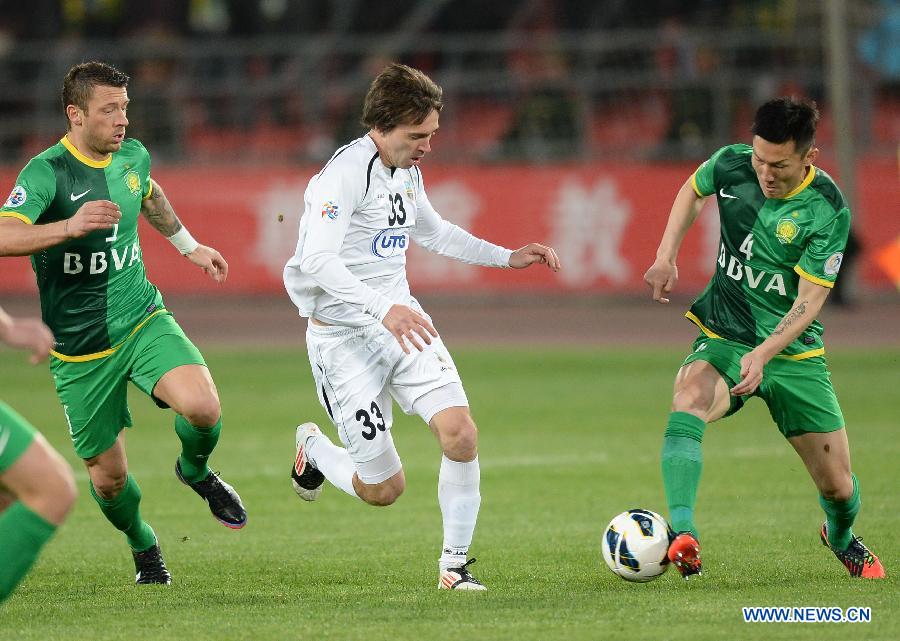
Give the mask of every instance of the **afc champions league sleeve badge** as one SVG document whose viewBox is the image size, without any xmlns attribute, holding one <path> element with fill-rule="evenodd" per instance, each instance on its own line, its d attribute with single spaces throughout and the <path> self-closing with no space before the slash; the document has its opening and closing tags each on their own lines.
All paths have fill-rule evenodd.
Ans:
<svg viewBox="0 0 900 641">
<path fill-rule="evenodd" d="M 329 200 L 324 203 L 322 207 L 321 214 L 322 218 L 327 218 L 330 220 L 335 220 L 339 215 L 340 208 L 338 204 L 334 200 Z"/>
<path fill-rule="evenodd" d="M 843 259 L 843 253 L 837 252 L 833 254 L 825 261 L 823 271 L 826 275 L 833 276 L 839 272 Z"/>
<path fill-rule="evenodd" d="M 22 185 L 16 185 L 13 189 L 3 206 L 4 207 L 18 207 L 25 203 L 27 197 L 27 193 L 25 189 Z"/>
</svg>

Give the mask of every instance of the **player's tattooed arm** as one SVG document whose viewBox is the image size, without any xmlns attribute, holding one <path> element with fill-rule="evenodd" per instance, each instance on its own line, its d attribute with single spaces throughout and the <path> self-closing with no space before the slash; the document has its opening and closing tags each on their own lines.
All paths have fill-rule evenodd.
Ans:
<svg viewBox="0 0 900 641">
<path fill-rule="evenodd" d="M 798 287 L 798 294 L 792 306 L 769 336 L 758 346 L 743 356 L 741 360 L 741 379 L 731 390 L 731 395 L 740 396 L 751 394 L 758 388 L 762 380 L 764 367 L 774 356 L 780 353 L 793 341 L 802 334 L 818 315 L 830 289 L 823 286 L 801 278 Z"/>
<path fill-rule="evenodd" d="M 218 251 L 211 247 L 200 244 L 184 229 L 187 238 L 173 239 L 172 237 L 184 228 L 160 185 L 151 179 L 152 190 L 151 195 L 142 202 L 141 211 L 150 224 L 171 242 L 192 262 L 201 268 L 217 282 L 224 282 L 228 272 L 228 264 Z"/>
<path fill-rule="evenodd" d="M 769 336 L 757 349 L 761 349 L 770 358 L 779 353 L 804 332 L 820 313 L 830 289 L 802 278 L 798 282 L 798 294 L 792 306 Z"/>
<path fill-rule="evenodd" d="M 789 313 L 784 317 L 772 333 L 772 335 L 781 335 L 793 324 L 797 322 L 800 318 L 806 314 L 809 303 L 806 299 L 801 301 L 796 301 Z"/>
<path fill-rule="evenodd" d="M 182 225 L 160 185 L 155 181 L 151 179 L 152 189 L 151 196 L 142 202 L 141 212 L 150 224 L 165 237 L 170 237 L 182 229 Z"/>
</svg>

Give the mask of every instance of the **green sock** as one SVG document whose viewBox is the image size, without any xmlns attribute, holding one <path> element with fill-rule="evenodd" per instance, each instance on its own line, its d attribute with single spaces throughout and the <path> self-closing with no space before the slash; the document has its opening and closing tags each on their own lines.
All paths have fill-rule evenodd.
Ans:
<svg viewBox="0 0 900 641">
<path fill-rule="evenodd" d="M 849 546 L 853 536 L 851 528 L 860 509 L 861 502 L 858 482 L 855 475 L 851 475 L 853 482 L 853 494 L 848 500 L 839 502 L 829 500 L 820 495 L 819 502 L 826 514 L 827 536 L 829 544 L 834 550 L 843 551 Z"/>
<path fill-rule="evenodd" d="M 662 475 L 670 516 L 670 525 L 676 532 L 691 531 L 696 537 L 698 533 L 693 519 L 697 490 L 702 470 L 702 438 L 706 423 L 694 415 L 684 412 L 671 412 L 665 433 L 661 459 Z"/>
<path fill-rule="evenodd" d="M 0 518 L 0 602 L 5 600 L 31 568 L 41 549 L 58 529 L 20 501 L 17 501 L 4 511 Z"/>
<path fill-rule="evenodd" d="M 129 544 L 134 551 L 144 551 L 157 544 L 157 539 L 151 527 L 141 518 L 139 506 L 141 498 L 141 491 L 134 478 L 128 473 L 125 485 L 117 496 L 109 500 L 101 498 L 96 492 L 92 483 L 90 488 L 91 494 L 99 505 L 101 510 L 112 525 L 125 534 Z"/>
<path fill-rule="evenodd" d="M 207 460 L 218 442 L 222 425 L 221 417 L 214 426 L 207 428 L 199 428 L 192 425 L 181 415 L 177 415 L 175 421 L 175 430 L 182 443 L 182 452 L 179 458 L 182 476 L 186 481 L 193 482 L 201 480 L 209 474 L 209 469 L 207 465 Z"/>
</svg>

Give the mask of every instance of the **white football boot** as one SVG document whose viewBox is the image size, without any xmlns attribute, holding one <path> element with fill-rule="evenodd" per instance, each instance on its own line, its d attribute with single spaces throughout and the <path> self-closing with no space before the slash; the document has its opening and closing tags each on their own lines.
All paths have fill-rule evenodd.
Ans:
<svg viewBox="0 0 900 641">
<path fill-rule="evenodd" d="M 291 473 L 291 479 L 294 490 L 300 498 L 306 501 L 313 501 L 317 499 L 322 491 L 325 479 L 324 475 L 308 460 L 306 453 L 307 440 L 311 437 L 321 435 L 320 430 L 316 424 L 309 422 L 298 426 L 296 430 L 296 453 L 295 460 Z"/>
<path fill-rule="evenodd" d="M 468 566 L 476 562 L 475 557 L 465 562 L 462 566 L 449 568 L 442 571 L 440 575 L 438 589 L 455 590 L 463 590 L 484 591 L 488 589 L 474 577 L 468 570 Z"/>
</svg>

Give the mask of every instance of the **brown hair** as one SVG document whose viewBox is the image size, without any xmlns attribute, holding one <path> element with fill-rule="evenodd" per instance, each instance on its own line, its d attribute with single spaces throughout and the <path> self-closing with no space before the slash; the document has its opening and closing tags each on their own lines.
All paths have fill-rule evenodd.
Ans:
<svg viewBox="0 0 900 641">
<path fill-rule="evenodd" d="M 443 106 L 442 99 L 442 89 L 423 72 L 398 63 L 391 63 L 373 81 L 366 95 L 361 122 L 365 126 L 386 133 L 401 125 L 420 125 L 433 110 L 440 112 Z"/>
<path fill-rule="evenodd" d="M 105 63 L 96 61 L 90 61 L 73 66 L 68 72 L 64 78 L 61 96 L 62 105 L 65 113 L 68 105 L 73 104 L 87 113 L 88 102 L 95 86 L 126 87 L 130 79 L 128 75 Z"/>
</svg>

